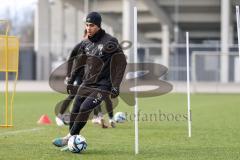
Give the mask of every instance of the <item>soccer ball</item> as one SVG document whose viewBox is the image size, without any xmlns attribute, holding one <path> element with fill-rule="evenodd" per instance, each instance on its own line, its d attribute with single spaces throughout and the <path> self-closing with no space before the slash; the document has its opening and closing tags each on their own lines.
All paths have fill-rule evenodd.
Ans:
<svg viewBox="0 0 240 160">
<path fill-rule="evenodd" d="M 121 112 L 117 112 L 114 116 L 114 120 L 118 123 L 124 123 L 126 121 L 126 117 L 125 113 Z"/>
<path fill-rule="evenodd" d="M 70 137 L 68 141 L 68 148 L 71 152 L 75 153 L 79 153 L 85 150 L 86 150 L 87 146 L 86 140 L 83 136 L 79 135 L 74 135 Z"/>
</svg>

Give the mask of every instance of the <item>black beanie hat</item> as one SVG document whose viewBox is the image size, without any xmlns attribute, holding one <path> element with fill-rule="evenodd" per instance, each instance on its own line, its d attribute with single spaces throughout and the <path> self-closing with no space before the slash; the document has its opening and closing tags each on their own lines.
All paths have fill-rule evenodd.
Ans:
<svg viewBox="0 0 240 160">
<path fill-rule="evenodd" d="M 95 24 L 96 25 L 100 28 L 101 28 L 101 23 L 102 19 L 100 14 L 96 12 L 90 12 L 87 16 L 86 18 L 86 22 Z"/>
</svg>

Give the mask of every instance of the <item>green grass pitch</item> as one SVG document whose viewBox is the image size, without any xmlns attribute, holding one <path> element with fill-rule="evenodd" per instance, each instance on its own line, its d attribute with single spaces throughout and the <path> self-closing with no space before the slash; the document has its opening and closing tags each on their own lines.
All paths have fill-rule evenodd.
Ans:
<svg viewBox="0 0 240 160">
<path fill-rule="evenodd" d="M 140 111 L 139 120 L 139 155 L 134 155 L 134 122 L 132 121 L 133 107 L 129 107 L 122 100 L 115 111 L 122 111 L 128 113 L 128 121 L 123 124 L 118 124 L 116 128 L 103 129 L 89 122 L 81 133 L 86 138 L 88 145 L 86 152 L 79 154 L 75 154 L 68 152 L 62 152 L 51 144 L 52 139 L 60 136 L 64 136 L 67 132 L 67 127 L 60 128 L 55 125 L 53 109 L 56 103 L 66 96 L 54 93 L 17 93 L 15 98 L 14 123 L 14 127 L 6 129 L 0 128 L 0 160 L 63 160 L 67 159 L 74 160 L 84 159 L 95 160 L 121 160 L 138 159 L 185 160 L 189 159 L 196 160 L 213 160 L 240 159 L 240 94 L 194 94 L 191 96 L 192 118 L 192 138 L 188 138 L 187 133 L 187 122 L 186 118 L 187 104 L 187 98 L 185 94 L 169 94 L 158 97 L 139 99 L 139 107 Z M 47 126 L 39 125 L 36 122 L 42 114 L 48 114 L 53 123 Z"/>
</svg>

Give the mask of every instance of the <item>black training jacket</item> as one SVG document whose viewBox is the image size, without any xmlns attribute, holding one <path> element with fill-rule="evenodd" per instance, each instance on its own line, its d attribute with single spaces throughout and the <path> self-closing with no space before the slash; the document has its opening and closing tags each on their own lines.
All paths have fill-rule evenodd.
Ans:
<svg viewBox="0 0 240 160">
<path fill-rule="evenodd" d="M 106 33 L 101 28 L 94 36 L 84 40 L 75 46 L 70 56 L 74 58 L 76 62 L 72 69 L 70 79 L 73 80 L 77 77 L 81 77 L 82 85 L 97 87 L 100 86 L 115 87 L 119 87 L 123 77 L 125 70 L 127 62 L 126 63 L 126 58 L 117 40 L 117 39 Z M 70 66 L 73 64 L 69 65 Z"/>
</svg>

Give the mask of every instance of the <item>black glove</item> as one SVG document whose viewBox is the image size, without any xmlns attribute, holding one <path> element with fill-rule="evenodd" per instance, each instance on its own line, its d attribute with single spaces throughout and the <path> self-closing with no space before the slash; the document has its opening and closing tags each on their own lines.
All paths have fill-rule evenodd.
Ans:
<svg viewBox="0 0 240 160">
<path fill-rule="evenodd" d="M 70 94 L 72 94 L 73 85 L 72 84 L 68 84 L 66 90 L 67 88 L 67 93 Z"/>
<path fill-rule="evenodd" d="M 67 81 L 67 85 L 73 85 L 74 81 L 75 81 L 74 78 L 70 77 L 69 77 Z"/>
<path fill-rule="evenodd" d="M 74 81 L 75 81 L 73 77 L 73 76 L 69 77 L 66 77 L 64 81 L 64 84 L 69 85 L 69 84 L 73 85 Z"/>
<path fill-rule="evenodd" d="M 116 98 L 119 94 L 119 87 L 112 87 L 111 92 L 111 98 Z"/>
<path fill-rule="evenodd" d="M 71 91 L 72 87 L 71 87 L 73 83 L 72 82 L 71 78 L 70 77 L 66 77 L 64 81 L 64 84 L 67 85 L 66 88 L 67 93 L 70 94 L 71 94 Z"/>
</svg>

